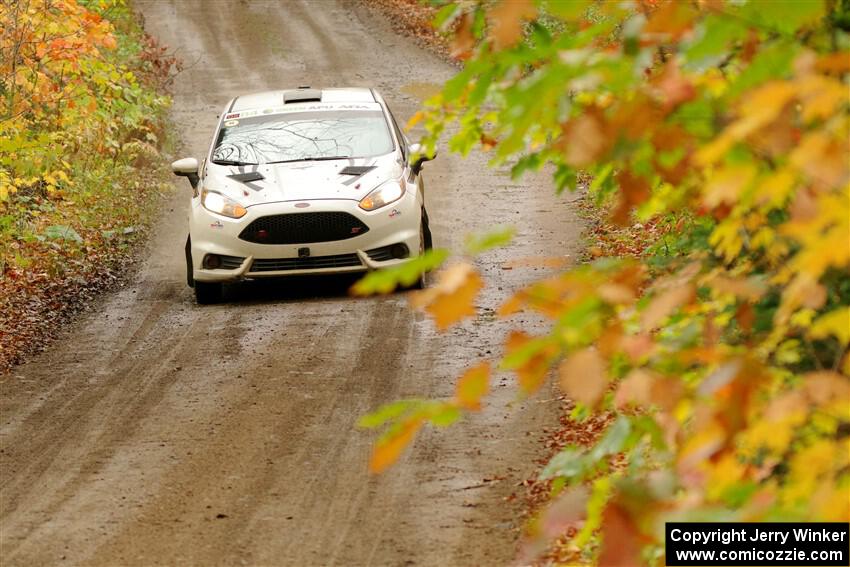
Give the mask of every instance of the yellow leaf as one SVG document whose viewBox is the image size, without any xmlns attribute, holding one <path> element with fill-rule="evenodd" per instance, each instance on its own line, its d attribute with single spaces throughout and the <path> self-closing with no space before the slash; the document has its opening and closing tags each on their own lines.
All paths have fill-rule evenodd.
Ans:
<svg viewBox="0 0 850 567">
<path fill-rule="evenodd" d="M 456 386 L 455 400 L 460 407 L 473 411 L 478 411 L 481 407 L 481 398 L 487 394 L 489 390 L 489 379 L 491 370 L 489 362 L 484 362 L 466 371 L 459 379 Z"/>
<path fill-rule="evenodd" d="M 718 421 L 710 421 L 691 436 L 683 445 L 680 451 L 678 459 L 678 465 L 685 473 L 698 467 L 704 460 L 709 458 L 721 449 L 724 445 L 726 441 L 726 430 Z"/>
<path fill-rule="evenodd" d="M 796 177 L 792 171 L 787 168 L 783 168 L 765 178 L 757 185 L 756 192 L 758 199 L 761 204 L 768 205 L 772 207 L 779 207 L 785 203 L 793 190 Z"/>
<path fill-rule="evenodd" d="M 707 494 L 710 499 L 720 499 L 728 489 L 733 487 L 742 480 L 746 472 L 746 467 L 734 453 L 728 452 L 722 455 L 713 466 L 709 466 L 709 479 L 707 483 Z"/>
<path fill-rule="evenodd" d="M 850 102 L 846 86 L 836 80 L 819 75 L 809 75 L 799 80 L 798 87 L 802 101 L 802 115 L 804 120 L 808 122 L 815 120 L 828 118 L 838 111 L 839 107 Z"/>
<path fill-rule="evenodd" d="M 750 93 L 740 106 L 739 111 L 740 118 L 728 128 L 729 134 L 736 140 L 741 140 L 757 130 L 765 126 L 778 117 L 786 105 L 790 103 L 796 92 L 795 87 L 786 81 L 774 81 L 766 84 Z"/>
<path fill-rule="evenodd" d="M 601 399 L 607 389 L 606 368 L 606 363 L 598 351 L 592 348 L 586 348 L 569 355 L 559 366 L 560 386 L 562 391 L 572 399 L 592 407 Z"/>
<path fill-rule="evenodd" d="M 428 289 L 410 294 L 410 302 L 416 308 L 423 308 L 434 317 L 437 326 L 441 331 L 464 318 L 475 314 L 474 301 L 483 285 L 481 278 L 471 265 L 464 263 L 459 263 L 443 270 L 439 273 L 437 283 Z"/>
<path fill-rule="evenodd" d="M 824 339 L 831 336 L 837 338 L 842 345 L 847 345 L 850 341 L 850 307 L 844 307 L 830 312 L 821 316 L 815 320 L 809 331 L 809 336 L 815 339 Z"/>
<path fill-rule="evenodd" d="M 790 459 L 789 474 L 788 480 L 785 484 L 785 496 L 789 503 L 806 502 L 824 480 L 831 477 L 831 473 L 834 467 L 839 467 L 847 460 L 847 456 L 835 442 L 825 439 L 817 439 L 810 445 L 796 452 Z"/>
<path fill-rule="evenodd" d="M 716 171 L 709 179 L 703 195 L 703 201 L 707 207 L 713 208 L 721 204 L 728 204 L 733 205 L 740 201 L 741 194 L 750 184 L 756 175 L 756 167 L 751 164 L 724 167 Z"/>
</svg>

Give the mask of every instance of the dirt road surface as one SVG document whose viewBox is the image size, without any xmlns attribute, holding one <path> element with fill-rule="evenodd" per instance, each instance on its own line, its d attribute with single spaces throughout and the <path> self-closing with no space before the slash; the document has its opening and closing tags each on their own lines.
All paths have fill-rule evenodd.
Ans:
<svg viewBox="0 0 850 567">
<path fill-rule="evenodd" d="M 354 428 L 358 416 L 402 396 L 450 396 L 455 378 L 469 362 L 497 354 L 507 323 L 493 322 L 492 312 L 505 293 L 542 273 L 529 269 L 503 269 L 508 251 L 493 251 L 476 261 L 489 286 L 480 299 L 482 315 L 440 335 L 428 318 L 410 311 L 403 294 L 363 300 L 346 296 L 348 281 L 318 280 L 242 284 L 229 291 L 226 304 L 197 307 L 184 281 L 182 252 L 190 187 L 182 180 L 175 180 L 173 194 L 151 239 L 146 259 L 130 284 L 104 298 L 95 310 L 74 323 L 50 349 L 0 379 L 0 562 L 4 567 L 39 565 L 502 565 L 515 558 L 517 503 L 504 500 L 530 472 L 539 449 L 534 432 L 556 420 L 550 393 L 516 404 L 512 377 L 499 374 L 486 411 L 448 430 L 426 431 L 390 473 L 375 478 L 366 469 L 373 433 Z M 359 5 L 330 1 L 299 2 L 138 0 L 148 31 L 176 50 L 188 68 L 176 79 L 173 115 L 189 155 L 203 156 L 219 111 L 233 94 L 292 86 L 373 86 L 382 91 L 402 120 L 414 113 L 421 95 L 453 74 L 451 67 L 393 33 L 388 23 Z M 544 177 L 512 182 L 505 172 L 486 169 L 486 156 L 476 154 L 464 160 L 445 151 L 426 167 L 427 199 L 436 246 L 459 248 L 466 233 L 511 223 L 520 231 L 511 255 L 575 255 L 579 228 L 567 197 L 556 198 Z"/>
</svg>

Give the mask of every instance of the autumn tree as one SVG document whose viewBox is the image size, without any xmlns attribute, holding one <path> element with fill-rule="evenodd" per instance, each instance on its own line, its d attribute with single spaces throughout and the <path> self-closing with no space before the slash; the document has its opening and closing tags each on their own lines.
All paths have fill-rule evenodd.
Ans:
<svg viewBox="0 0 850 567">
<path fill-rule="evenodd" d="M 424 123 L 426 151 L 432 151 L 450 123 L 459 126 L 447 144 L 463 154 L 478 146 L 491 152 L 493 165 L 510 164 L 515 177 L 551 164 L 557 189 L 584 190 L 613 223 L 661 222 L 665 236 L 634 257 L 601 258 L 514 292 L 498 311 L 502 318 L 533 310 L 552 321 L 549 333 L 533 337 L 519 328 L 507 336 L 498 368 L 516 372 L 520 397 L 534 394 L 551 376 L 577 405 L 572 416 L 579 420 L 600 411 L 614 411 L 616 419 L 592 448 L 566 447 L 541 473 L 552 482 L 553 507 L 545 518 L 557 523 L 557 510 L 585 507 L 583 516 L 569 520 L 578 530 L 576 543 L 594 549 L 600 565 L 663 563 L 663 522 L 671 520 L 850 520 L 850 153 L 850 98 L 848 94 L 850 7 L 845 0 L 653 1 L 616 2 L 507 0 L 450 3 L 440 11 L 434 24 L 453 33 L 456 54 L 465 66 L 411 121 Z M 387 427 L 375 447 L 372 470 L 385 470 L 426 422 L 446 423 L 481 406 L 491 367 L 484 363 L 461 376 L 453 400 L 403 400 L 364 417 L 364 425 Z M 482 283 L 472 263 L 457 261 L 442 272 L 433 288 L 413 296 L 412 303 L 431 312 L 442 328 L 474 312 L 474 300 Z M 368 276 L 354 290 L 366 294 L 413 278 L 402 269 Z M 432 254 L 407 271 L 442 261 Z M 490 235 L 491 244 L 502 243 L 504 235 Z"/>
</svg>

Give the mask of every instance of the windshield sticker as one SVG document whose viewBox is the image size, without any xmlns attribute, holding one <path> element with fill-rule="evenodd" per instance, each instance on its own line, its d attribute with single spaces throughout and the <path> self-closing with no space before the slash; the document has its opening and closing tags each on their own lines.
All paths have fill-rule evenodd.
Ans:
<svg viewBox="0 0 850 567">
<path fill-rule="evenodd" d="M 224 127 L 233 127 L 238 125 L 239 124 L 239 120 L 226 120 L 228 121 L 224 122 Z"/>
<path fill-rule="evenodd" d="M 237 118 L 245 118 L 255 116 L 273 114 L 280 114 L 315 111 L 364 110 L 381 110 L 380 103 L 327 103 L 305 104 L 294 104 L 290 103 L 285 107 L 277 107 L 260 110 L 251 110 L 233 114 L 229 114 L 225 116 L 226 119 Z"/>
</svg>

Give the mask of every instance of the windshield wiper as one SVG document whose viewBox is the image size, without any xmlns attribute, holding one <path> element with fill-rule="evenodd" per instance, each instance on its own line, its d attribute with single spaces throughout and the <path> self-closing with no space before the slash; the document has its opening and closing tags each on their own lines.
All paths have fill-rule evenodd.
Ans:
<svg viewBox="0 0 850 567">
<path fill-rule="evenodd" d="M 317 157 L 310 157 L 294 159 L 284 160 L 266 162 L 263 164 L 272 164 L 287 163 L 307 161 L 321 161 L 332 160 L 349 159 L 353 156 L 319 156 Z"/>
<path fill-rule="evenodd" d="M 212 160 L 212 163 L 219 165 L 245 166 L 246 165 L 258 165 L 257 163 L 251 162 L 245 162 L 234 160 L 221 159 L 223 160 Z"/>
</svg>

